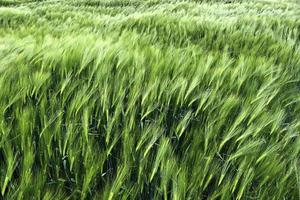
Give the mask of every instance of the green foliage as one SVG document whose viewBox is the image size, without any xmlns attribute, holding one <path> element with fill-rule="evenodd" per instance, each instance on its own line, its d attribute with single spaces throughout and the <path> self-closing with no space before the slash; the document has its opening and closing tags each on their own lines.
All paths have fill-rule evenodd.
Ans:
<svg viewBox="0 0 300 200">
<path fill-rule="evenodd" d="M 300 67 L 300 5 L 291 1 L 236 1 L 114 0 L 22 1 L 7 0 L 0 3 L 0 199 L 175 199 L 300 199 L 300 193 Z"/>
</svg>

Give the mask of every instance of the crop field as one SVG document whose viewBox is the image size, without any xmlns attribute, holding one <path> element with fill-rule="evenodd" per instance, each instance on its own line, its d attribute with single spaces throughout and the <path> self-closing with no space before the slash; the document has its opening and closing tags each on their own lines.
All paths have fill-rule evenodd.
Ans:
<svg viewBox="0 0 300 200">
<path fill-rule="evenodd" d="M 43 1 L 25 0 L 0 0 L 0 200 L 38 200 L 92 199 L 109 200 L 168 200 L 231 200 L 255 199 L 270 200 L 300 200 L 300 2 L 289 0 L 185 0 L 47 0 Z"/>
</svg>

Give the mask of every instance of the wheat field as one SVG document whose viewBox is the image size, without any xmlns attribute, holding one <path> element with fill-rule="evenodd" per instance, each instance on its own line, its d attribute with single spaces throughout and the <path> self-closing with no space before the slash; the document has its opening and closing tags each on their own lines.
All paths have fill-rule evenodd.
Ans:
<svg viewBox="0 0 300 200">
<path fill-rule="evenodd" d="M 300 3 L 296 1 L 264 0 L 185 0 L 47 0 L 43 1 L 25 0 L 0 0 L 0 200 L 26 199 L 64 200 L 69 199 L 131 200 L 135 199 L 206 200 L 231 199 L 300 200 Z"/>
</svg>

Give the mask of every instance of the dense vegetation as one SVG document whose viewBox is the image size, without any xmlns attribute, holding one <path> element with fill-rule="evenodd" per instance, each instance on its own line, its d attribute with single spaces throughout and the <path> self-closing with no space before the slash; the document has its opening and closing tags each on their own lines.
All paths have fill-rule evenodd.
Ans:
<svg viewBox="0 0 300 200">
<path fill-rule="evenodd" d="M 55 0 L 42 1 L 0 0 L 0 199 L 175 199 L 300 199 L 300 6 L 295 1 L 262 1 L 255 0 L 243 1 L 109 0 Z"/>
</svg>

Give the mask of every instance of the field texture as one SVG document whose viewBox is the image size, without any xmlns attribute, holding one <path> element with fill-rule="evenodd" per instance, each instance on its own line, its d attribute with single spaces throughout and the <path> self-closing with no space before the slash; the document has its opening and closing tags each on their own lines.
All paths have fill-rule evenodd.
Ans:
<svg viewBox="0 0 300 200">
<path fill-rule="evenodd" d="M 292 1 L 268 0 L 228 1 L 124 0 L 54 0 L 42 1 L 0 0 L 0 200 L 43 199 L 48 200 L 81 199 L 126 200 L 137 199 L 146 200 L 159 199 L 182 200 L 229 199 L 300 200 L 300 4 Z"/>
</svg>

